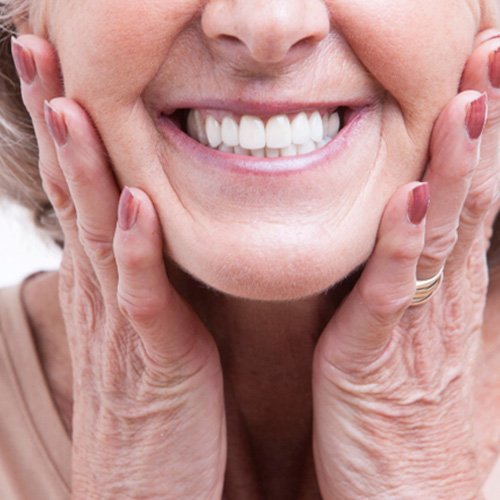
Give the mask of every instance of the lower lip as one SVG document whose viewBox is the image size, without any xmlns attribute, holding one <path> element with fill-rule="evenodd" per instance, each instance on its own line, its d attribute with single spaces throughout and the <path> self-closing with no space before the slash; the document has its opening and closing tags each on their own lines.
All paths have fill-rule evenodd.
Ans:
<svg viewBox="0 0 500 500">
<path fill-rule="evenodd" d="M 326 161 L 331 162 L 347 148 L 369 114 L 371 106 L 365 106 L 354 111 L 349 121 L 331 141 L 321 148 L 307 154 L 292 157 L 266 158 L 239 155 L 222 152 L 204 145 L 193 139 L 176 126 L 166 115 L 159 116 L 159 126 L 166 137 L 178 148 L 191 155 L 201 162 L 234 172 L 245 174 L 277 175 L 282 174 L 297 173 L 323 165 Z"/>
</svg>

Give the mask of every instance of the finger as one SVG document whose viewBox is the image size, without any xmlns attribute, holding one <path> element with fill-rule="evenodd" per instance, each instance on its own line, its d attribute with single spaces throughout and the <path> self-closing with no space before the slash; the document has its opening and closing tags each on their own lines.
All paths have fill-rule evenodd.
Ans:
<svg viewBox="0 0 500 500">
<path fill-rule="evenodd" d="M 480 32 L 476 37 L 474 43 L 474 48 L 476 48 L 482 44 L 487 42 L 487 41 L 495 39 L 500 38 L 500 32 L 498 29 L 494 28 L 490 28 Z"/>
<path fill-rule="evenodd" d="M 116 212 L 119 196 L 117 185 L 108 163 L 105 151 L 87 113 L 74 101 L 64 98 L 57 98 L 46 104 L 46 117 L 56 147 L 58 161 L 64 175 L 73 202 L 76 208 L 78 236 L 81 243 L 105 294 L 114 295 L 117 283 L 116 266 L 114 260 L 112 241 L 116 224 Z"/>
<path fill-rule="evenodd" d="M 192 348 L 196 343 L 205 341 L 207 348 L 213 348 L 206 331 L 198 318 L 170 284 L 165 269 L 161 227 L 153 205 L 145 193 L 137 189 L 124 188 L 121 196 L 118 210 L 119 218 L 114 240 L 114 251 L 119 274 L 118 291 L 118 303 L 122 312 L 130 321 L 138 333 L 150 357 L 165 366 L 178 366 L 180 361 L 190 364 L 186 359 L 188 353 L 198 351 Z"/>
<path fill-rule="evenodd" d="M 500 38 L 495 38 L 489 40 L 478 46 L 470 57 L 465 68 L 462 79 L 461 88 L 465 90 L 475 90 L 481 92 L 486 93 L 488 98 L 488 115 L 483 136 L 481 148 L 481 164 L 487 163 L 489 165 L 492 161 L 497 164 L 499 155 L 498 148 L 499 133 L 498 129 L 500 125 Z"/>
<path fill-rule="evenodd" d="M 417 268 L 418 279 L 427 279 L 437 275 L 455 246 L 460 217 L 470 185 L 473 172 L 478 162 L 481 135 L 484 125 L 487 109 L 486 96 L 474 91 L 467 91 L 455 97 L 441 114 L 436 123 L 431 140 L 429 165 L 423 180 L 429 183 L 432 200 L 427 218 L 425 246 Z"/>
<path fill-rule="evenodd" d="M 457 245 L 449 263 L 457 269 L 464 268 L 471 248 L 476 238 L 487 239 L 484 235 L 490 233 L 489 228 L 484 227 L 487 216 L 498 200 L 500 165 L 500 44 L 499 33 L 495 31 L 497 38 L 489 38 L 484 42 L 479 44 L 469 59 L 463 75 L 462 88 L 473 88 L 488 93 L 488 117 L 482 137 L 480 159 L 474 173 L 461 218 Z M 487 220 L 492 223 L 491 217 Z"/>
<path fill-rule="evenodd" d="M 31 117 L 36 136 L 39 153 L 39 161 L 44 187 L 50 199 L 58 202 L 63 200 L 66 189 L 63 176 L 58 166 L 56 152 L 51 138 L 46 126 L 44 114 L 44 101 L 61 94 L 62 88 L 57 58 L 52 47 L 47 41 L 32 35 L 24 35 L 17 39 L 13 37 L 11 41 L 13 58 L 20 78 L 23 102 Z"/>
<path fill-rule="evenodd" d="M 327 363 L 347 373 L 359 372 L 376 361 L 383 353 L 392 337 L 393 330 L 408 307 L 415 291 L 416 266 L 424 244 L 425 218 L 429 203 L 429 190 L 427 184 L 413 183 L 399 189 L 391 199 L 384 213 L 379 231 L 379 236 L 373 253 L 355 287 L 335 315 L 320 339 L 317 351 L 322 353 Z"/>
</svg>

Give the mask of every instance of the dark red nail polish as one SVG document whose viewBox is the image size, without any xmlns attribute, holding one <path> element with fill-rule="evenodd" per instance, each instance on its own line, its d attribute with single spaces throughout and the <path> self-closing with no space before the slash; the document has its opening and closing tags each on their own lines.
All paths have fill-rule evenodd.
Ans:
<svg viewBox="0 0 500 500">
<path fill-rule="evenodd" d="M 411 223 L 418 226 L 424 219 L 428 210 L 430 199 L 430 192 L 428 183 L 422 183 L 410 192 L 408 202 L 408 217 Z"/>
<path fill-rule="evenodd" d="M 133 194 L 128 187 L 124 187 L 120 197 L 118 209 L 118 224 L 122 230 L 127 231 L 131 229 L 135 224 L 137 220 L 139 204 Z"/>
<path fill-rule="evenodd" d="M 500 88 L 500 47 L 499 47 L 489 55 L 488 68 L 489 79 L 492 86 L 496 88 Z"/>
<path fill-rule="evenodd" d="M 486 102 L 486 95 L 482 94 L 480 97 L 470 103 L 467 110 L 465 122 L 468 134 L 471 140 L 475 140 L 479 138 L 483 131 L 486 120 L 487 103 Z"/>
<path fill-rule="evenodd" d="M 11 50 L 13 59 L 19 78 L 26 84 L 31 84 L 35 79 L 37 72 L 35 62 L 31 51 L 23 47 L 15 37 L 11 37 Z"/>
<path fill-rule="evenodd" d="M 65 121 L 64 116 L 53 109 L 51 105 L 45 100 L 44 107 L 44 113 L 46 122 L 52 137 L 58 146 L 62 146 L 67 143 L 68 134 L 68 130 Z"/>
</svg>

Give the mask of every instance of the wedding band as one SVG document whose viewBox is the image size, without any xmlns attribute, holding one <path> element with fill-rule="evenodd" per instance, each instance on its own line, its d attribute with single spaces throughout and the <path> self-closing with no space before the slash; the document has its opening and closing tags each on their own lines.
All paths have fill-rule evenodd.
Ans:
<svg viewBox="0 0 500 500">
<path fill-rule="evenodd" d="M 416 280 L 416 289 L 410 305 L 415 306 L 423 304 L 429 300 L 436 292 L 439 288 L 442 282 L 443 278 L 444 270 L 444 266 L 436 275 L 428 279 L 424 280 Z"/>
</svg>

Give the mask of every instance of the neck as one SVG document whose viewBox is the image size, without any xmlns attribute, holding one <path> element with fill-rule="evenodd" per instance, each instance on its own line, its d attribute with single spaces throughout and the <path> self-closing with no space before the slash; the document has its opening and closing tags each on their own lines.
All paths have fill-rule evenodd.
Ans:
<svg viewBox="0 0 500 500">
<path fill-rule="evenodd" d="M 220 352 L 225 384 L 229 441 L 228 478 L 238 482 L 236 478 L 243 468 L 254 478 L 253 484 L 265 484 L 267 491 L 300 490 L 300 483 L 314 483 L 314 472 L 311 447 L 312 407 L 311 375 L 315 345 L 321 333 L 342 299 L 352 287 L 355 277 L 327 292 L 296 301 L 278 302 L 253 301 L 224 295 L 201 285 L 178 269 L 169 269 L 169 276 L 177 290 L 192 306 L 214 337 Z M 297 485 L 293 486 L 290 478 L 297 478 Z M 250 463 L 241 464 L 249 457 L 253 457 Z M 280 478 L 285 484 L 279 484 Z"/>
<path fill-rule="evenodd" d="M 229 296 L 204 286 L 182 271 L 177 268 L 169 268 L 170 280 L 181 295 L 194 309 L 214 337 L 219 349 L 224 372 L 228 375 L 245 371 L 247 380 L 252 379 L 260 374 L 264 376 L 283 372 L 285 366 L 306 366 L 310 369 L 314 348 L 319 336 L 341 301 L 352 287 L 356 277 L 348 279 L 340 285 L 324 293 L 294 301 L 258 301 Z"/>
</svg>

